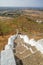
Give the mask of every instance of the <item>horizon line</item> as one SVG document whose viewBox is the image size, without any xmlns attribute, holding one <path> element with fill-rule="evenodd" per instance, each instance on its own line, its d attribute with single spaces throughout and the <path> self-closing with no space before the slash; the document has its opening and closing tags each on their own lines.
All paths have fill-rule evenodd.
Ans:
<svg viewBox="0 0 43 65">
<path fill-rule="evenodd" d="M 23 8 L 28 7 L 29 9 L 29 6 L 0 6 L 1 7 L 25 7 Z M 43 8 L 43 7 L 35 7 L 38 8 Z M 34 5 L 33 7 L 35 8 Z M 31 6 L 30 5 L 30 7 L 31 7 Z"/>
</svg>

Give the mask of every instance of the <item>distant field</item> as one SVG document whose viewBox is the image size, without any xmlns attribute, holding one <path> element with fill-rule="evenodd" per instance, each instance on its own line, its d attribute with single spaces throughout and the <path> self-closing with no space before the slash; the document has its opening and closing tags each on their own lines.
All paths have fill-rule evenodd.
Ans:
<svg viewBox="0 0 43 65">
<path fill-rule="evenodd" d="M 34 18 L 34 20 L 41 19 L 43 22 L 43 11 L 33 10 L 24 10 L 24 15 L 26 15 L 32 18 Z"/>
</svg>

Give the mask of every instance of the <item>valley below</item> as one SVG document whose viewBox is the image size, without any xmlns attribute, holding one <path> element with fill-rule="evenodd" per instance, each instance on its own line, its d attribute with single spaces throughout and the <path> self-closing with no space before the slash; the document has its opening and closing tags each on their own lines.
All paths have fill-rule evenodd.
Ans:
<svg viewBox="0 0 43 65">
<path fill-rule="evenodd" d="M 19 33 L 28 35 L 30 38 L 34 38 L 35 40 L 42 39 L 43 37 L 43 10 L 39 10 L 35 9 L 37 10 L 31 9 L 8 9 L 2 10 L 1 8 L 0 13 L 0 52 L 3 48 L 4 50 L 4 47 L 7 43 L 9 36 L 10 36 L 16 33 L 17 28 L 18 29 Z"/>
</svg>

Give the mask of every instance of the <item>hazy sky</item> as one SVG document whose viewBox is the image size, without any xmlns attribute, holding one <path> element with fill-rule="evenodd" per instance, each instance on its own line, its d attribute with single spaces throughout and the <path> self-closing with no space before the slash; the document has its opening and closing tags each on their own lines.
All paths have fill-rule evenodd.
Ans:
<svg viewBox="0 0 43 65">
<path fill-rule="evenodd" d="M 7 6 L 11 7 L 9 6 L 13 7 L 12 6 L 16 7 L 14 6 L 19 7 L 43 7 L 43 0 L 0 0 L 0 6 L 6 6 L 9 7 Z"/>
</svg>

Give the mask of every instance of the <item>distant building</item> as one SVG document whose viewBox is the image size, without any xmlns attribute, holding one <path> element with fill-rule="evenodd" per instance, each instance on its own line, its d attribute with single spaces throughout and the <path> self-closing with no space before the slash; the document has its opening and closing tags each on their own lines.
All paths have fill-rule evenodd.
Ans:
<svg viewBox="0 0 43 65">
<path fill-rule="evenodd" d="M 42 21 L 40 20 L 36 20 L 37 23 L 42 23 Z"/>
</svg>

